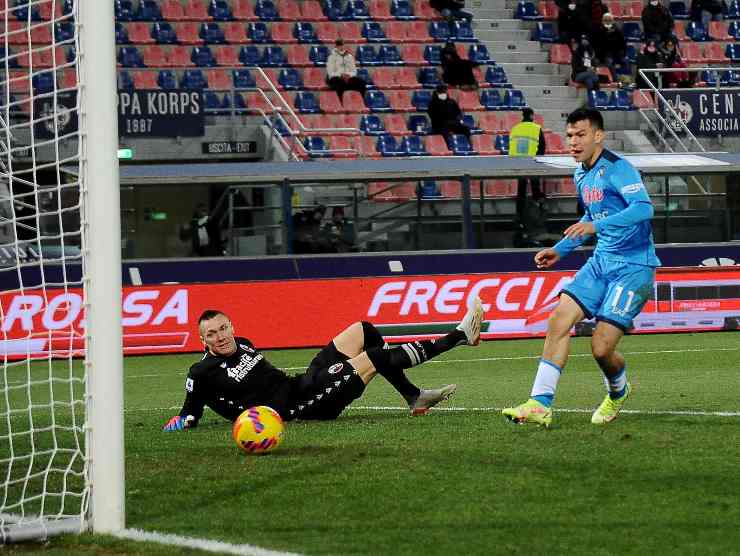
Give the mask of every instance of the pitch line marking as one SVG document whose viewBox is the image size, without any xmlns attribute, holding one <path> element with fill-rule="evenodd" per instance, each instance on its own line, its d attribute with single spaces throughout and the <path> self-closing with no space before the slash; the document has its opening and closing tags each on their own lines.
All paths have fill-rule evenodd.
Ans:
<svg viewBox="0 0 740 556">
<path fill-rule="evenodd" d="M 137 541 L 148 542 L 201 550 L 221 554 L 229 554 L 241 556 L 301 556 L 297 553 L 274 551 L 247 544 L 234 544 L 225 542 L 157 532 L 151 532 L 138 529 L 125 529 L 111 534 L 115 537 Z"/>
</svg>

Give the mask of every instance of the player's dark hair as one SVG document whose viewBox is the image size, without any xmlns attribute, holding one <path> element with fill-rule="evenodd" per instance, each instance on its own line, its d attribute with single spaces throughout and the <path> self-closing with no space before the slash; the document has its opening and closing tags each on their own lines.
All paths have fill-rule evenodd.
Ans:
<svg viewBox="0 0 740 556">
<path fill-rule="evenodd" d="M 598 110 L 586 107 L 582 107 L 575 110 L 569 114 L 565 124 L 572 125 L 580 121 L 588 120 L 591 126 L 592 127 L 597 130 L 604 130 L 604 124 L 602 115 Z"/>
<path fill-rule="evenodd" d="M 201 313 L 198 319 L 198 325 L 200 326 L 202 322 L 215 318 L 216 316 L 223 315 L 228 319 L 229 317 L 223 312 L 219 310 L 211 309 L 207 309 Z"/>
</svg>

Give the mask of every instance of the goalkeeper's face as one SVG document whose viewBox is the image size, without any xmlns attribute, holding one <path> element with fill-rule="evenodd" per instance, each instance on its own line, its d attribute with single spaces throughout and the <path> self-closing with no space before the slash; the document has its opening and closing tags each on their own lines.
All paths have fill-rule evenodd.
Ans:
<svg viewBox="0 0 740 556">
<path fill-rule="evenodd" d="M 236 352 L 236 344 L 232 325 L 229 319 L 224 314 L 219 314 L 211 319 L 202 321 L 200 325 L 200 329 L 201 339 L 211 353 L 220 356 L 229 356 Z"/>
</svg>

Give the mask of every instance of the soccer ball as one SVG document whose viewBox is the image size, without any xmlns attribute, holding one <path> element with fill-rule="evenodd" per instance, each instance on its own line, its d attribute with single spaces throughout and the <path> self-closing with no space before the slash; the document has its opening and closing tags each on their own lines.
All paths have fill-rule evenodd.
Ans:
<svg viewBox="0 0 740 556">
<path fill-rule="evenodd" d="M 283 420 L 277 412 L 268 406 L 256 406 L 248 409 L 241 414 L 234 423 L 232 433 L 237 446 L 247 454 L 260 454 L 272 451 L 281 443 L 284 431 Z"/>
</svg>

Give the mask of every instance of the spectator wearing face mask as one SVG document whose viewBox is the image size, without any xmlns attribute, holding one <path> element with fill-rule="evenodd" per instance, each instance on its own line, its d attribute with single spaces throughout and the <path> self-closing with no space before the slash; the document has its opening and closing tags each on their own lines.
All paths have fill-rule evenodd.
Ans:
<svg viewBox="0 0 740 556">
<path fill-rule="evenodd" d="M 344 41 L 340 38 L 335 41 L 335 46 L 328 58 L 327 63 L 327 83 L 331 89 L 336 91 L 340 101 L 342 103 L 344 91 L 353 90 L 360 92 L 363 96 L 366 89 L 366 85 L 365 81 L 357 77 L 357 70 L 354 56 L 350 53 L 344 45 Z"/>
<path fill-rule="evenodd" d="M 688 66 L 681 56 L 674 38 L 669 38 L 664 42 L 662 50 L 665 67 L 670 68 L 687 68 Z M 674 87 L 689 88 L 693 86 L 693 81 L 689 72 L 668 72 L 662 75 L 663 85 L 666 87 Z"/>
<path fill-rule="evenodd" d="M 576 0 L 556 0 L 556 4 L 559 8 L 558 19 L 558 24 L 559 42 L 569 45 L 572 39 L 579 39 L 584 30 L 589 27 L 590 16 L 586 4 L 581 0 L 578 4 Z"/>
<path fill-rule="evenodd" d="M 648 40 L 643 47 L 637 57 L 636 64 L 637 73 L 636 82 L 638 88 L 650 88 L 647 82 L 640 73 L 639 70 L 647 70 L 665 67 L 665 62 L 662 53 L 658 50 L 655 40 Z M 663 78 L 654 72 L 646 72 L 647 76 L 651 83 L 657 87 L 661 87 L 661 79 Z"/>
<path fill-rule="evenodd" d="M 615 23 L 613 16 L 609 13 L 605 13 L 602 19 L 602 25 L 600 31 L 596 35 L 594 43 L 594 49 L 597 57 L 601 64 L 608 67 L 611 72 L 613 77 L 615 77 L 618 69 L 620 68 L 626 52 L 626 42 L 623 33 Z"/>
<path fill-rule="evenodd" d="M 660 0 L 650 0 L 644 8 L 641 16 L 643 28 L 646 40 L 652 39 L 659 43 L 663 42 L 673 35 L 674 21 L 669 10 L 664 6 Z"/>
<path fill-rule="evenodd" d="M 428 109 L 428 114 L 431 121 L 432 133 L 443 135 L 446 139 L 452 134 L 461 134 L 470 137 L 470 129 L 462 122 L 463 114 L 457 102 L 448 96 L 447 85 L 439 85 L 433 94 Z"/>
<path fill-rule="evenodd" d="M 599 88 L 599 80 L 598 75 L 595 70 L 595 53 L 587 36 L 583 35 L 579 42 L 573 42 L 571 47 L 572 49 L 572 72 L 571 77 L 574 82 L 585 85 L 588 91 L 594 90 Z"/>
</svg>

